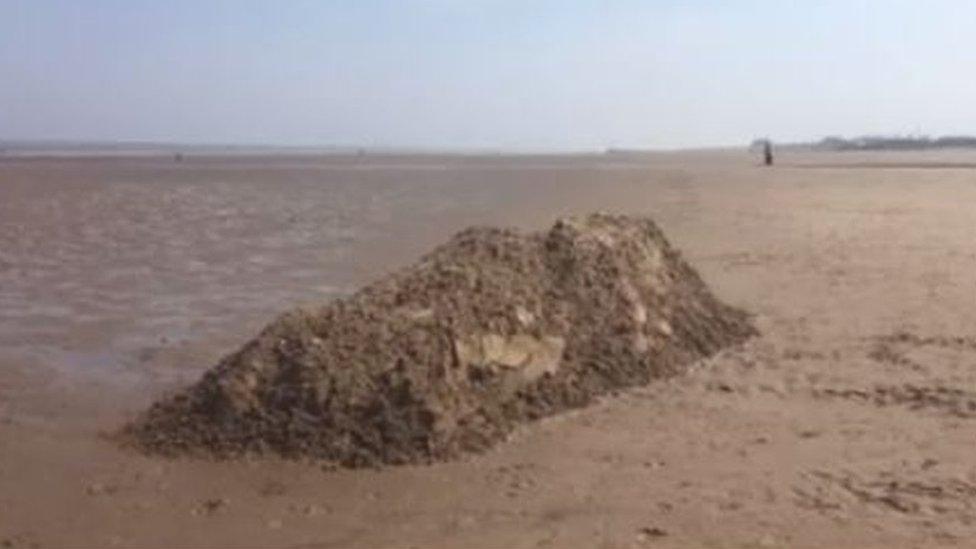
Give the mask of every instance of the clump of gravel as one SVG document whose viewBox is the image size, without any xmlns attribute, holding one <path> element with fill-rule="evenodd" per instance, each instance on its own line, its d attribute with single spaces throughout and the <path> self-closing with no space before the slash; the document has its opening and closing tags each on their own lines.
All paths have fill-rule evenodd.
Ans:
<svg viewBox="0 0 976 549">
<path fill-rule="evenodd" d="M 756 334 L 747 314 L 718 301 L 650 219 L 603 214 L 558 220 L 547 232 L 527 234 L 508 229 L 470 227 L 414 264 L 316 310 L 296 310 L 283 314 L 241 349 L 226 357 L 187 390 L 159 401 L 122 431 L 123 438 L 146 452 L 169 455 L 198 454 L 222 457 L 271 452 L 286 456 L 321 459 L 352 467 L 437 461 L 484 449 L 503 439 L 517 424 L 586 404 L 599 394 L 681 372 L 687 365 Z"/>
</svg>

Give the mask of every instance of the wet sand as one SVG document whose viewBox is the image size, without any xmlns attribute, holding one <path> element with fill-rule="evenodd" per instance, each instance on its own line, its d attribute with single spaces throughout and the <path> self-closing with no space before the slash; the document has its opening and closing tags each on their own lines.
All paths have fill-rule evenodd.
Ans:
<svg viewBox="0 0 976 549">
<path fill-rule="evenodd" d="M 976 285 L 976 222 L 976 153 L 783 153 L 771 170 L 738 151 L 664 154 L 571 156 L 189 157 L 179 164 L 163 158 L 0 159 L 0 542 L 13 547 L 117 546 L 122 547 L 864 547 L 967 546 L 976 532 L 976 470 L 970 457 L 976 430 Z M 492 452 L 444 465 L 365 471 L 324 471 L 314 464 L 262 460 L 228 463 L 150 458 L 119 449 L 103 436 L 167 391 L 186 384 L 287 307 L 331 299 L 409 261 L 468 224 L 498 224 L 541 229 L 556 216 L 600 209 L 651 215 L 723 300 L 755 312 L 763 336 L 702 364 L 686 377 L 619 394 L 587 409 L 530 425 Z"/>
</svg>

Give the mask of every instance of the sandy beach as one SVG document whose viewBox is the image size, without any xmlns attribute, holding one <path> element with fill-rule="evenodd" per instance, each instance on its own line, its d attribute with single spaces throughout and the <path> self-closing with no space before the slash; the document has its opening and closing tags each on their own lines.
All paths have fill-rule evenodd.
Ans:
<svg viewBox="0 0 976 549">
<path fill-rule="evenodd" d="M 831 153 L 782 152 L 771 169 L 745 151 L 565 155 L 269 155 L 103 158 L 0 157 L 0 547 L 712 547 L 967 547 L 976 534 L 976 471 L 971 456 L 976 433 L 976 252 L 976 152 Z M 285 309 L 335 299 L 414 259 L 465 227 L 482 224 L 541 230 L 559 216 L 599 210 L 651 216 L 722 300 L 753 313 L 762 335 L 695 366 L 688 375 L 613 395 L 588 408 L 529 424 L 492 451 L 446 464 L 352 471 L 268 458 L 227 462 L 149 457 L 121 448 L 106 437 L 160 396 L 189 384 Z"/>
</svg>

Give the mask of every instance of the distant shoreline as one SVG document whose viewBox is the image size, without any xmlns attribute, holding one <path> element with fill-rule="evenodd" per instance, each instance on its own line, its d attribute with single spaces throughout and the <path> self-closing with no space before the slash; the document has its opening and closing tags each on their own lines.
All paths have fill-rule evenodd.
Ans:
<svg viewBox="0 0 976 549">
<path fill-rule="evenodd" d="M 143 141 L 127 141 L 113 142 L 57 140 L 0 140 L 0 158 L 162 158 L 180 155 L 187 157 L 321 157 L 396 156 L 505 157 L 552 157 L 633 156 L 662 154 L 715 152 L 744 150 L 746 146 L 706 146 L 663 148 L 598 147 L 588 148 L 546 149 L 541 148 L 467 147 L 450 148 L 397 146 L 313 145 L 190 143 Z"/>
<path fill-rule="evenodd" d="M 944 136 L 932 138 L 926 136 L 904 137 L 865 136 L 848 139 L 840 137 L 828 137 L 810 145 L 815 150 L 840 151 L 911 151 L 961 149 L 976 149 L 976 137 L 972 136 L 961 135 L 959 136 Z"/>
<path fill-rule="evenodd" d="M 631 148 L 615 147 L 584 149 L 506 149 L 476 148 L 364 147 L 339 145 L 323 146 L 246 144 L 192 144 L 161 142 L 112 142 L 0 140 L 0 160 L 143 159 L 243 158 L 247 157 L 286 158 L 428 157 L 481 158 L 500 157 L 587 157 L 602 156 L 622 158 L 660 155 L 729 152 L 755 150 L 759 139 L 747 146 L 729 146 L 666 148 Z M 976 137 L 967 136 L 919 137 L 877 137 L 870 136 L 852 138 L 828 137 L 815 142 L 773 142 L 775 150 L 783 151 L 836 152 L 911 152 L 961 150 L 976 150 Z"/>
</svg>

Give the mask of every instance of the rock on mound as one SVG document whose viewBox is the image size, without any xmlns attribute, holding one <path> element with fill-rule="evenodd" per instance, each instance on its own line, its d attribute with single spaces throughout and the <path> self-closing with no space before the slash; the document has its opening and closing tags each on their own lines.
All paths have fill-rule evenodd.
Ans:
<svg viewBox="0 0 976 549">
<path fill-rule="evenodd" d="M 330 460 L 351 466 L 443 460 L 461 452 L 480 450 L 503 438 L 517 423 L 587 404 L 595 395 L 679 372 L 685 366 L 756 333 L 745 313 L 719 302 L 651 220 L 594 213 L 589 217 L 559 220 L 547 233 L 529 234 L 493 228 L 470 228 L 413 265 L 315 311 L 297 310 L 281 316 L 241 349 L 225 358 L 190 389 L 159 402 L 122 431 L 125 437 L 146 451 L 165 454 L 202 453 L 223 457 L 265 451 Z"/>
</svg>

